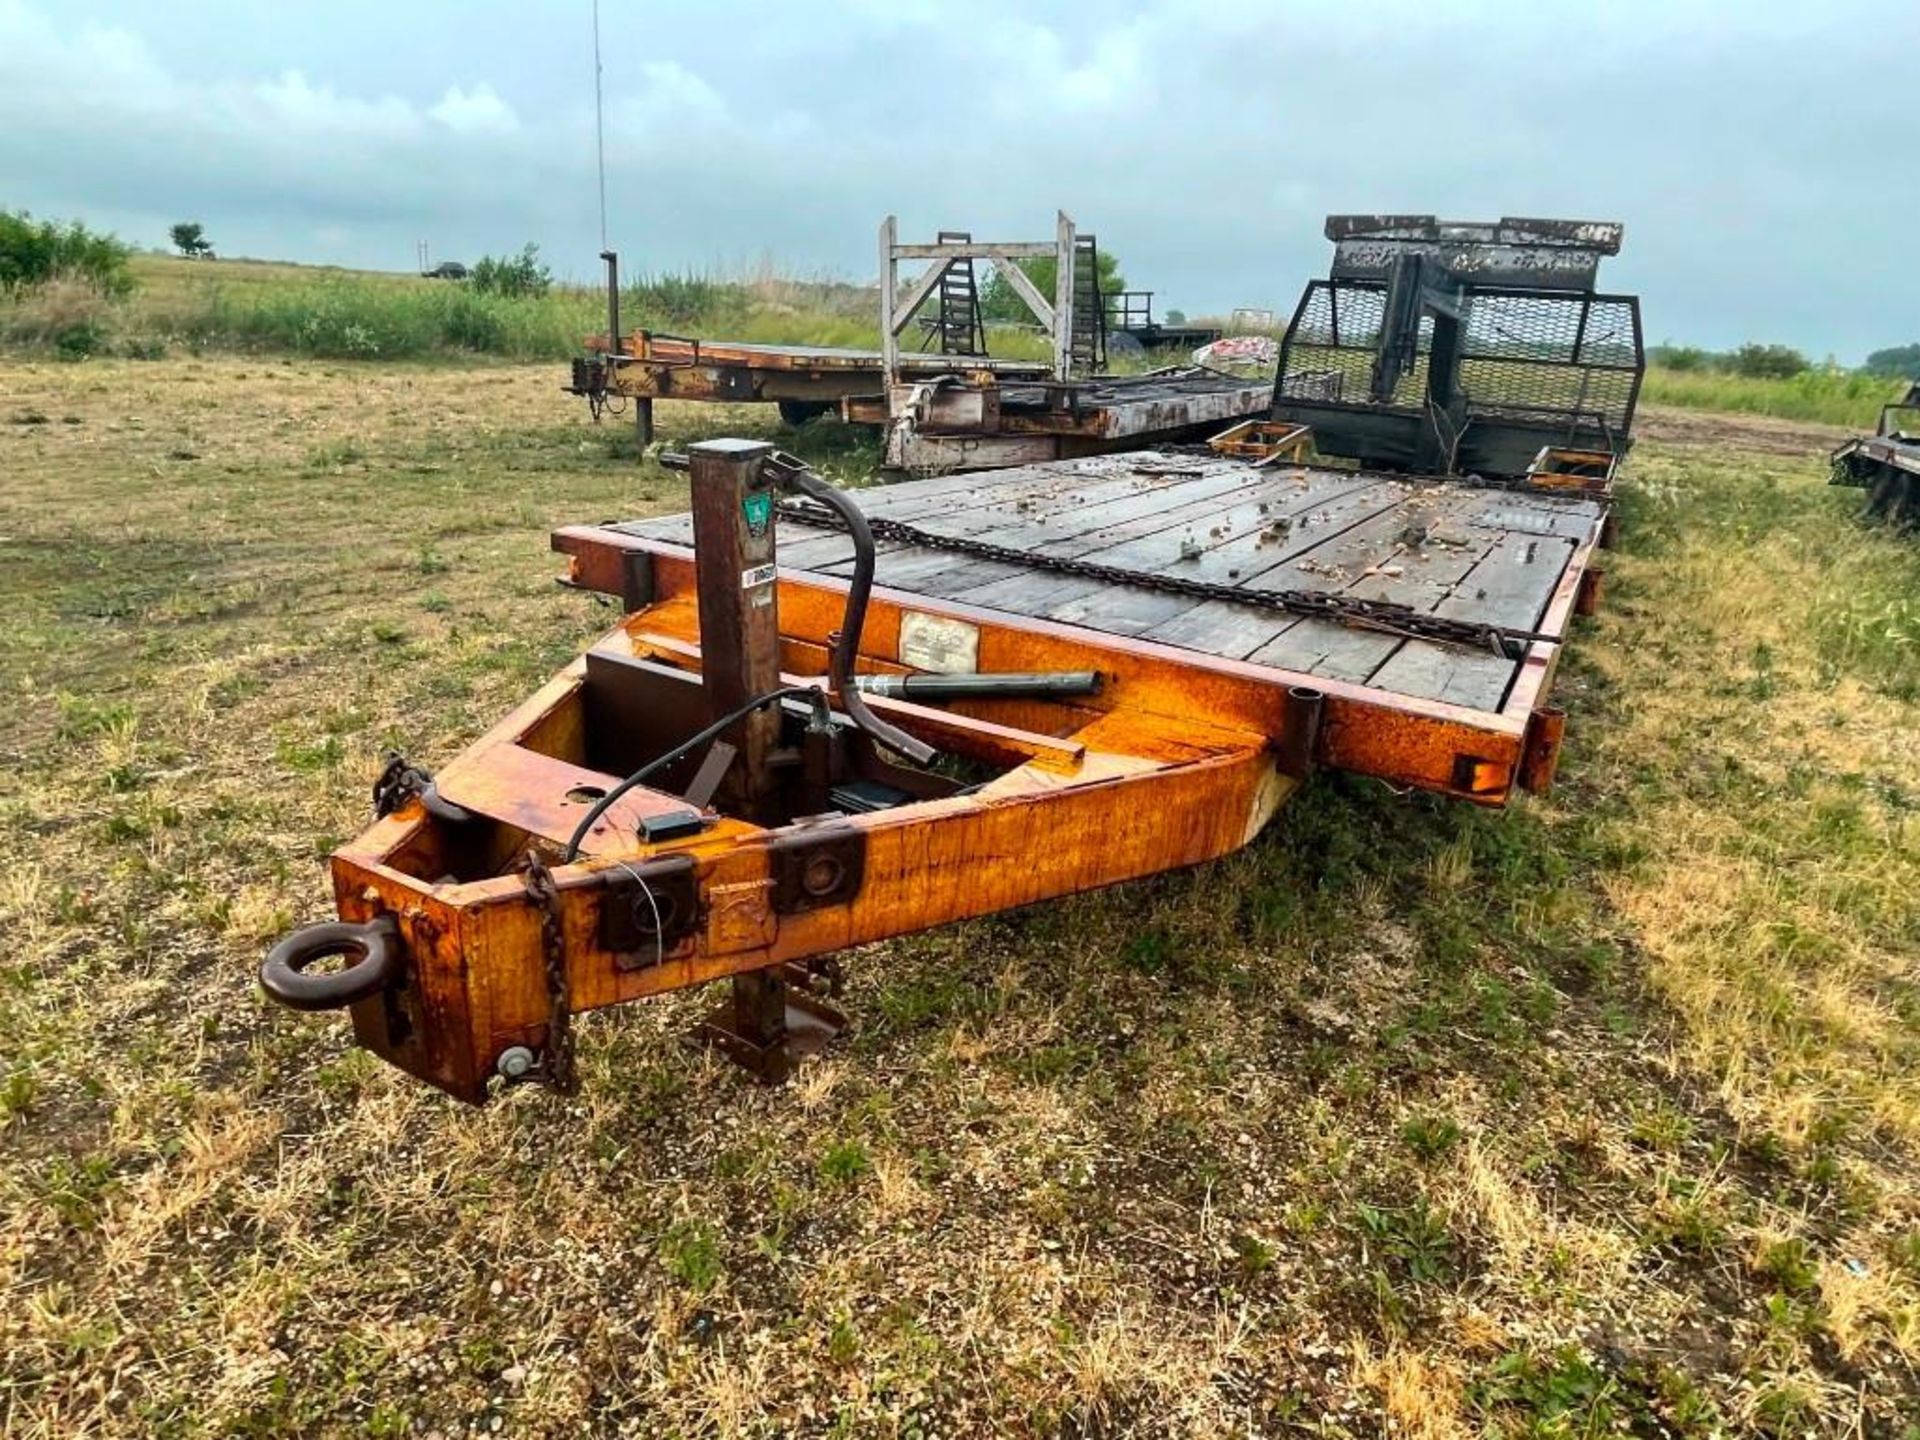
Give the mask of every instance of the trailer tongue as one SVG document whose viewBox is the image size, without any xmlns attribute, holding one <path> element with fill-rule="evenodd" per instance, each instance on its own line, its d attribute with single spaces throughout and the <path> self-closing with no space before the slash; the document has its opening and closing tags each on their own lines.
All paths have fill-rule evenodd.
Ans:
<svg viewBox="0 0 1920 1440">
<path fill-rule="evenodd" d="M 378 794 L 379 818 L 331 859 L 338 921 L 296 931 L 273 950 L 261 972 L 268 993 L 297 1009 L 349 1008 L 360 1041 L 408 1073 L 475 1103 L 498 1081 L 575 1086 L 573 1015 L 726 977 L 733 987 L 701 1033 L 763 1079 L 779 1079 L 845 1022 L 831 1001 L 843 949 L 1218 857 L 1248 843 L 1317 767 L 1336 768 L 1489 806 L 1550 782 L 1563 721 L 1546 699 L 1572 614 L 1590 604 L 1607 495 L 1588 479 L 1509 490 L 1208 454 L 1144 452 L 915 482 L 843 496 L 757 442 L 718 441 L 692 447 L 691 515 L 559 530 L 570 584 L 621 598 L 621 623 L 436 775 L 396 762 Z"/>
</svg>

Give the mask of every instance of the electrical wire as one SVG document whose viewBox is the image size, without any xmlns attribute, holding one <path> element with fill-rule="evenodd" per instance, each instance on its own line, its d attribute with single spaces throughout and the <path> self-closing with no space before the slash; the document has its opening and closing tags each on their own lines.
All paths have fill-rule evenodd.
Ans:
<svg viewBox="0 0 1920 1440">
<path fill-rule="evenodd" d="M 749 714 L 768 705 L 790 697 L 810 696 L 817 707 L 825 707 L 825 694 L 818 685 L 784 687 L 755 698 L 720 718 L 687 740 L 636 770 L 595 802 L 578 824 L 567 844 L 563 863 L 570 863 L 578 857 L 580 846 L 593 825 L 616 801 L 655 773 L 685 756 Z"/>
<path fill-rule="evenodd" d="M 643 876 L 626 860 L 616 860 L 615 864 L 635 881 L 648 903 L 654 923 L 654 933 L 656 953 L 654 965 L 662 964 L 664 960 L 664 946 L 663 921 L 659 905 L 651 888 Z"/>
</svg>

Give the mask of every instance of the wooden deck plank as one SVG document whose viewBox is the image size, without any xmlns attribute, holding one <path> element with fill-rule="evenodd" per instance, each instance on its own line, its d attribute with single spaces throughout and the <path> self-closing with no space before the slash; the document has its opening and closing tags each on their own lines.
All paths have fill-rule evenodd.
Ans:
<svg viewBox="0 0 1920 1440">
<path fill-rule="evenodd" d="M 1279 490 L 1268 498 L 1232 507 L 1205 526 L 1191 526 L 1181 533 L 1157 532 L 1103 551 L 1093 558 L 1125 568 L 1173 574 L 1213 584 L 1246 585 L 1267 572 L 1338 540 L 1349 529 L 1395 509 L 1405 492 L 1393 483 L 1362 479 L 1348 483 L 1312 484 L 1291 495 Z"/>
<path fill-rule="evenodd" d="M 1255 468 L 1205 454 L 1149 452 L 903 483 L 853 492 L 869 514 L 895 518 L 947 537 L 974 539 L 1043 557 L 1082 558 L 1120 568 L 1257 590 L 1308 590 L 1384 600 L 1452 618 L 1530 629 L 1538 624 L 1576 548 L 1590 539 L 1604 508 L 1589 499 L 1549 498 L 1322 467 Z M 1511 684 L 1515 663 L 1493 654 L 1210 599 L 1081 577 L 924 546 L 883 541 L 875 578 L 890 589 L 1042 619 L 1484 710 L 1499 709 Z M 781 564 L 840 577 L 851 572 L 851 548 L 844 534 L 785 527 Z M 615 528 L 686 544 L 684 520 L 663 517 Z"/>
<path fill-rule="evenodd" d="M 1223 544 L 1219 537 L 1192 538 L 1216 527 L 1206 522 L 1207 514 L 1235 513 L 1275 523 L 1317 508 L 1328 517 L 1356 508 L 1365 512 L 1367 503 L 1353 498 L 1377 487 L 1346 472 L 1320 471 L 1303 483 L 1280 477 L 1252 492 L 1256 497 L 1222 511 L 1175 514 L 1171 524 L 1166 516 L 1143 515 L 1107 533 L 1087 537 L 1118 540 L 1109 546 L 1035 547 L 1042 553 L 1064 553 L 1126 568 L 1214 581 L 1220 564 L 1208 565 L 1206 546 Z M 1036 571 L 1025 581 L 1008 579 L 976 602 L 1064 622 L 1083 623 L 1102 593 L 1112 588 L 1099 581 L 1067 578 Z M 1143 633 L 1200 604 L 1190 597 L 1143 591 L 1155 595 L 1155 603 L 1127 602 L 1123 633 Z M 1275 563 L 1320 543 L 1301 529 L 1258 541 L 1269 546 L 1268 563 Z M 1230 574 L 1217 576 L 1216 583 L 1245 583 L 1248 578 Z M 1183 559 L 1191 546 L 1203 547 L 1201 556 Z M 1273 625 L 1288 624 L 1288 617 L 1274 614 Z"/>
<path fill-rule="evenodd" d="M 1575 540 L 1533 531 L 1502 531 L 1473 567 L 1432 607 L 1437 614 L 1526 630 L 1537 626 L 1575 549 Z M 1516 670 L 1511 662 L 1458 648 L 1409 641 L 1365 678 L 1381 688 L 1497 709 Z M 1555 515 L 1556 521 L 1572 517 Z"/>
<path fill-rule="evenodd" d="M 1366 682 L 1396 693 L 1413 694 L 1485 710 L 1497 710 L 1503 702 L 1517 669 L 1511 661 L 1487 653 L 1419 641 L 1407 641 L 1388 660 L 1365 677 Z"/>
<path fill-rule="evenodd" d="M 1043 502 L 1087 486 L 1113 481 L 1143 483 L 1158 479 L 1171 485 L 1196 466 L 1141 471 L 1135 468 L 1141 462 L 1139 456 L 1095 456 L 1038 466 L 1020 466 L 994 471 L 961 473 L 864 488 L 858 493 L 869 514 L 909 519 L 993 505 L 1010 504 L 1022 498 Z"/>
<path fill-rule="evenodd" d="M 977 484 L 973 491 L 954 492 L 924 502 L 918 495 L 877 492 L 871 506 L 862 501 L 869 515 L 900 520 L 942 533 L 976 535 L 995 530 L 1018 530 L 1044 516 L 1058 520 L 1103 505 L 1116 515 L 1178 502 L 1169 499 L 1170 492 L 1194 490 L 1193 498 L 1246 483 L 1228 462 L 1220 461 L 1209 466 L 1197 465 L 1174 471 L 1135 471 L 1127 467 L 1107 466 L 1068 476 L 1033 478 L 1030 470 L 1014 470 L 1015 483 Z"/>
<path fill-rule="evenodd" d="M 1305 588 L 1327 589 L 1347 596 L 1403 604 L 1420 611 L 1436 611 L 1481 561 L 1496 538 L 1463 523 L 1482 508 L 1484 491 L 1427 489 L 1409 495 L 1403 503 L 1256 582 L 1262 587 L 1294 588 L 1279 581 L 1297 576 Z M 1315 620 L 1301 620 L 1246 656 L 1251 662 L 1305 670 L 1322 677 L 1364 681 L 1381 669 L 1407 642 L 1393 635 Z M 1514 662 L 1501 660 L 1510 676 Z"/>
</svg>

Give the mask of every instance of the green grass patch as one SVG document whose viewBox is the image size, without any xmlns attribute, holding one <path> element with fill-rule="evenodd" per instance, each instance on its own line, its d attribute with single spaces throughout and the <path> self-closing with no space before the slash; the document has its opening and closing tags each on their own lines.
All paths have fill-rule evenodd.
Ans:
<svg viewBox="0 0 1920 1440">
<path fill-rule="evenodd" d="M 1644 403 L 1702 410 L 1749 414 L 1867 429 L 1876 425 L 1881 407 L 1901 397 L 1905 383 L 1859 372 L 1818 369 L 1783 378 L 1756 377 L 1696 370 L 1675 370 L 1652 365 L 1647 372 L 1641 395 Z"/>
</svg>

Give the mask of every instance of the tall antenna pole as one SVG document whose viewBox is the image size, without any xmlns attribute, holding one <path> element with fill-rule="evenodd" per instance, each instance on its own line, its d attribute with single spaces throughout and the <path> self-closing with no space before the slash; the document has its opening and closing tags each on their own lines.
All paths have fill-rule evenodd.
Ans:
<svg viewBox="0 0 1920 1440">
<path fill-rule="evenodd" d="M 604 123 L 602 89 L 602 73 L 599 18 L 600 12 L 599 0 L 592 1 L 595 74 L 596 142 L 600 236 L 600 247 L 604 252 L 608 247 L 606 187 L 604 149 Z"/>
</svg>

